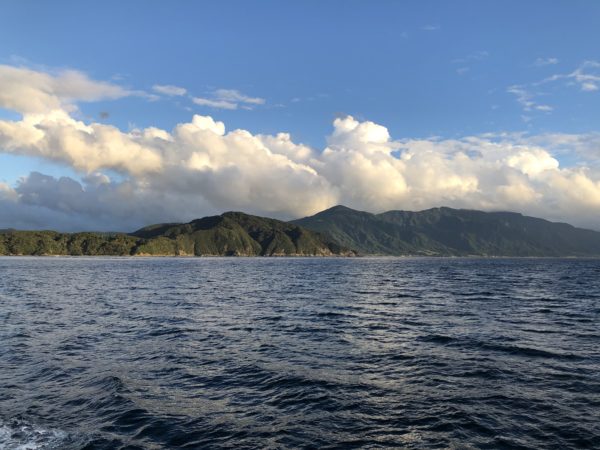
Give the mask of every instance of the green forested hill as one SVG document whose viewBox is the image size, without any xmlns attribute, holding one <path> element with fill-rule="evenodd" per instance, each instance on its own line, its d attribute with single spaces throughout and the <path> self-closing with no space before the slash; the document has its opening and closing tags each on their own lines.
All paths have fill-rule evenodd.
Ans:
<svg viewBox="0 0 600 450">
<path fill-rule="evenodd" d="M 138 230 L 131 235 L 147 240 L 137 248 L 137 254 L 170 254 L 201 255 L 242 255 L 247 256 L 314 255 L 321 256 L 345 254 L 350 253 L 331 240 L 318 233 L 303 228 L 297 225 L 238 212 L 229 212 L 222 215 L 203 218 L 184 224 L 171 224 L 155 225 Z"/>
<path fill-rule="evenodd" d="M 81 233 L 60 233 L 53 231 L 23 231 L 10 230 L 0 232 L 0 255 L 70 255 L 74 256 L 89 255 L 130 255 L 139 240 L 125 234 L 113 233 L 115 234 L 85 232 Z"/>
<path fill-rule="evenodd" d="M 325 233 L 341 245 L 357 250 L 360 254 L 406 255 L 447 255 L 464 256 L 469 255 L 492 256 L 600 256 L 600 233 L 577 228 L 567 224 L 550 222 L 545 220 L 508 212 L 487 212 L 446 208 L 435 208 L 419 212 L 391 211 L 380 214 L 371 214 L 341 206 L 337 206 L 312 216 L 292 222 L 307 228 Z"/>
<path fill-rule="evenodd" d="M 129 235 L 117 233 L 59 233 L 52 231 L 24 231 L 6 230 L 0 231 L 0 255 L 134 255 L 163 256 L 178 255 L 201 256 L 205 255 L 228 256 L 281 256 L 288 255 L 309 256 L 348 255 L 352 253 L 315 232 L 304 229 L 300 226 L 272 219 L 231 212 L 218 216 L 208 217 L 185 224 L 171 224 L 153 225 L 139 230 Z"/>
<path fill-rule="evenodd" d="M 600 233 L 509 212 L 486 212 L 445 208 L 435 208 L 419 212 L 397 211 L 373 214 L 338 206 L 312 216 L 290 222 L 286 222 L 234 212 L 200 219 L 184 224 L 161 224 L 148 226 L 130 234 L 118 233 L 60 233 L 52 231 L 30 231 L 0 230 L 0 255 L 119 255 L 164 256 L 180 255 L 195 256 L 281 256 L 285 255 L 314 256 L 368 254 L 390 255 L 487 256 L 600 256 Z"/>
</svg>

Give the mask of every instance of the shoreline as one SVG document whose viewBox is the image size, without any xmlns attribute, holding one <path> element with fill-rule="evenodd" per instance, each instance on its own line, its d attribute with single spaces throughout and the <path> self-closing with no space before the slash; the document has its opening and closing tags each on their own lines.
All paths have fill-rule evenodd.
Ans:
<svg viewBox="0 0 600 450">
<path fill-rule="evenodd" d="M 0 255 L 0 258 L 62 258 L 85 259 L 106 258 L 129 259 L 165 259 L 169 258 L 174 259 L 248 259 L 252 258 L 263 259 L 355 259 L 472 259 L 579 259 L 583 260 L 596 259 L 600 259 L 600 255 L 583 255 L 579 256 L 569 255 L 556 255 L 552 256 L 532 255 L 521 256 L 499 255 L 379 255 L 375 254 L 357 255 L 197 255 L 112 255 L 108 254 L 102 255 L 70 255 L 66 254 L 52 255 L 47 254 L 41 255 L 10 254 L 12 255 Z"/>
</svg>

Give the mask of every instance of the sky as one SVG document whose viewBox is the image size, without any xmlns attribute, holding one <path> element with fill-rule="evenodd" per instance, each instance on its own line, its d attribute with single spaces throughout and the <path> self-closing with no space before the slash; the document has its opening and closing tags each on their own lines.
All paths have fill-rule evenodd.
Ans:
<svg viewBox="0 0 600 450">
<path fill-rule="evenodd" d="M 419 210 L 440 206 L 498 211 L 507 210 L 600 230 L 600 16 L 599 1 L 365 1 L 150 1 L 104 2 L 3 0 L 0 15 L 0 228 L 129 231 L 150 223 L 184 221 L 233 209 L 283 219 L 302 217 L 338 204 L 377 213 L 392 209 Z"/>
</svg>

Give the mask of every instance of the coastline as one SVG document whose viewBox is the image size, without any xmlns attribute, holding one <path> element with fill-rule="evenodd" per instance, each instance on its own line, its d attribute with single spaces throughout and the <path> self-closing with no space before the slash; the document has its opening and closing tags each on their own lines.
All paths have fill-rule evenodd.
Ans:
<svg viewBox="0 0 600 450">
<path fill-rule="evenodd" d="M 547 260 L 556 259 L 589 260 L 593 260 L 600 259 L 600 255 L 526 255 L 522 256 L 500 255 L 385 255 L 381 254 L 327 255 L 303 255 L 299 254 L 279 255 L 218 255 L 214 254 L 198 255 L 169 255 L 165 254 L 161 255 L 140 254 L 132 255 L 113 255 L 109 254 L 85 255 L 53 254 L 42 254 L 38 255 L 30 254 L 0 254 L 0 258 L 53 258 L 94 259 L 99 258 L 136 259 L 249 259 L 327 259 L 424 259 L 449 259 L 458 260 L 489 259 L 517 259 L 521 260 L 532 259 L 543 259 Z"/>
</svg>

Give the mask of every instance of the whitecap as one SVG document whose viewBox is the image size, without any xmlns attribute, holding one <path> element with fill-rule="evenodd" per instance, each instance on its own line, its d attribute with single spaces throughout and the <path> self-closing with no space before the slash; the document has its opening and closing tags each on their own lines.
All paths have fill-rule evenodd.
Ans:
<svg viewBox="0 0 600 450">
<path fill-rule="evenodd" d="M 67 433 L 61 430 L 44 428 L 21 420 L 15 419 L 6 422 L 0 419 L 0 450 L 49 450 L 62 448 L 68 437 Z"/>
</svg>

